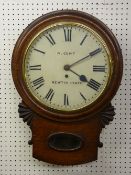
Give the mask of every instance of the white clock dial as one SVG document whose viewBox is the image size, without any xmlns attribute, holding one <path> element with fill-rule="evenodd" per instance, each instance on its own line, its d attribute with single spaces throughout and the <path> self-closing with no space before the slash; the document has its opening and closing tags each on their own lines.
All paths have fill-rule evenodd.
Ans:
<svg viewBox="0 0 131 175">
<path fill-rule="evenodd" d="M 63 111 L 70 111 L 79 109 L 89 105 L 98 99 L 103 92 L 109 81 L 111 72 L 111 60 L 109 51 L 105 43 L 102 38 L 91 29 L 85 26 L 80 24 L 72 23 L 58 23 L 54 25 L 47 28 L 39 33 L 31 42 L 25 55 L 24 65 L 23 63 L 24 78 L 27 86 L 30 92 L 38 101 L 47 106 L 51 108 Z"/>
</svg>

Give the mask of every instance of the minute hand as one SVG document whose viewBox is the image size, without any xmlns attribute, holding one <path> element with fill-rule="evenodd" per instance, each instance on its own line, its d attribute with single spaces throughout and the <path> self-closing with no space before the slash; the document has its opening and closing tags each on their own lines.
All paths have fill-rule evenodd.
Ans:
<svg viewBox="0 0 131 175">
<path fill-rule="evenodd" d="M 71 64 L 70 67 L 71 67 L 80 62 L 88 58 L 89 57 L 91 57 L 95 55 L 100 52 L 101 52 L 102 49 L 100 48 L 97 49 L 91 52 L 86 56 L 79 60 Z"/>
</svg>

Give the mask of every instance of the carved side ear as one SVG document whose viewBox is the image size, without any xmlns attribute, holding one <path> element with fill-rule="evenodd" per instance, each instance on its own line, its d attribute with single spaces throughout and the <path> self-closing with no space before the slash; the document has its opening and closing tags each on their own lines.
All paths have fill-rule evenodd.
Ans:
<svg viewBox="0 0 131 175">
<path fill-rule="evenodd" d="M 111 103 L 109 103 L 100 113 L 101 118 L 101 122 L 102 128 L 105 128 L 106 125 L 109 125 L 110 122 L 113 121 L 115 113 L 115 110 L 114 105 L 113 107 Z"/>
<path fill-rule="evenodd" d="M 27 125 L 31 126 L 31 123 L 33 118 L 33 114 L 32 110 L 28 107 L 22 102 L 20 103 L 19 103 L 18 107 L 19 117 L 24 119 L 22 120 L 25 122 L 27 122 Z"/>
</svg>

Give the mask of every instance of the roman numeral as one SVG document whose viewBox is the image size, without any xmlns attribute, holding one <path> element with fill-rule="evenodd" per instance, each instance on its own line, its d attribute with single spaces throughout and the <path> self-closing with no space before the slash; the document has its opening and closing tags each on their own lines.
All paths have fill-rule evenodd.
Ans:
<svg viewBox="0 0 131 175">
<path fill-rule="evenodd" d="M 56 44 L 52 36 L 50 35 L 52 34 L 47 34 L 49 35 L 45 35 L 45 36 L 47 39 L 51 44 L 51 45 L 55 45 Z"/>
<path fill-rule="evenodd" d="M 50 89 L 46 95 L 45 98 L 50 101 L 51 101 L 54 95 L 54 90 L 52 89 Z"/>
<path fill-rule="evenodd" d="M 64 94 L 64 105 L 67 106 L 69 105 L 69 101 L 68 96 L 67 94 Z"/>
<path fill-rule="evenodd" d="M 34 48 L 34 50 L 43 54 L 45 54 L 45 52 L 38 49 Z"/>
<path fill-rule="evenodd" d="M 80 45 L 82 45 L 87 37 L 87 34 L 86 34 L 80 43 Z"/>
<path fill-rule="evenodd" d="M 41 65 L 32 65 L 34 66 L 29 66 L 29 69 L 32 70 L 41 70 Z"/>
<path fill-rule="evenodd" d="M 85 96 L 80 92 L 81 97 L 86 101 L 87 100 Z"/>
<path fill-rule="evenodd" d="M 67 42 L 71 42 L 72 36 L 72 29 L 70 29 L 66 28 L 66 30 L 64 27 L 64 33 L 65 41 Z"/>
<path fill-rule="evenodd" d="M 90 56 L 93 56 L 100 52 L 101 52 L 102 49 L 100 48 L 97 49 L 89 53 Z"/>
<path fill-rule="evenodd" d="M 105 72 L 105 66 L 95 65 L 93 65 L 93 71 L 96 72 Z"/>
<path fill-rule="evenodd" d="M 91 78 L 87 85 L 93 89 L 97 91 L 98 91 L 98 90 L 101 85 L 100 83 L 92 79 Z"/>
<path fill-rule="evenodd" d="M 41 77 L 36 79 L 32 82 L 33 84 L 36 88 L 35 90 L 40 88 L 40 87 L 44 85 L 44 81 L 43 77 Z"/>
</svg>

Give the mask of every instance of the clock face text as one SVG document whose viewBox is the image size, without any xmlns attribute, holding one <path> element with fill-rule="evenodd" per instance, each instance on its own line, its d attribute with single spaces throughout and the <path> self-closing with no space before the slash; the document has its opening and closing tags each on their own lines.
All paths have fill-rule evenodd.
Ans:
<svg viewBox="0 0 131 175">
<path fill-rule="evenodd" d="M 77 110 L 88 106 L 97 100 L 101 95 L 105 89 L 109 81 L 111 72 L 111 62 L 110 53 L 103 39 L 94 31 L 88 27 L 77 23 L 72 23 L 66 22 L 64 23 L 58 23 L 51 26 L 42 31 L 34 38 L 30 44 L 26 53 L 23 65 L 24 79 L 26 83 L 28 89 L 34 98 L 42 104 L 48 107 L 58 110 L 64 111 L 68 111 Z"/>
</svg>

